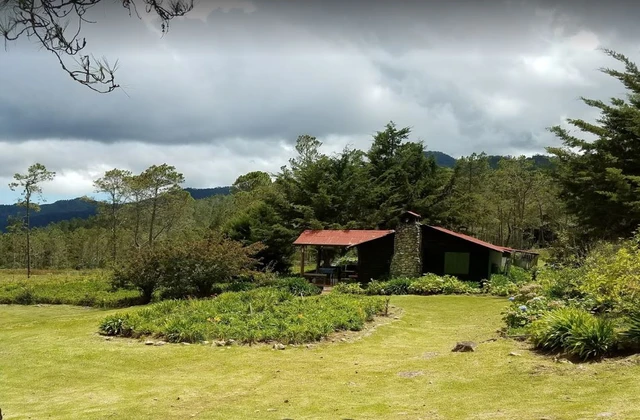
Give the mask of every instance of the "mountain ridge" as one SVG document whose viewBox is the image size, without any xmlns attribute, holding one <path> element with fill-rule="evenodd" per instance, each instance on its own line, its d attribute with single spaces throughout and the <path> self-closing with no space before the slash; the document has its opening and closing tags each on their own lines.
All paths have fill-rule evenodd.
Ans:
<svg viewBox="0 0 640 420">
<path fill-rule="evenodd" d="M 73 199 L 61 200 L 48 204 L 41 204 L 39 212 L 31 213 L 31 227 L 43 227 L 53 223 L 78 219 L 88 219 L 97 213 L 97 204 L 79 197 Z M 230 186 L 209 188 L 184 188 L 193 198 L 197 200 L 219 195 L 226 195 L 230 193 Z M 4 232 L 9 224 L 9 217 L 18 217 L 24 214 L 24 209 L 15 204 L 11 205 L 0 205 L 0 232 Z M 438 151 L 426 151 L 425 155 L 434 157 L 436 164 L 442 167 L 451 168 L 455 166 L 457 159 L 445 153 Z M 546 155 L 535 155 L 526 159 L 533 161 L 534 165 L 540 167 L 548 167 L 551 163 L 550 157 Z M 513 158 L 510 156 L 488 155 L 489 163 L 492 168 L 497 167 L 498 161 L 504 158 Z"/>
</svg>

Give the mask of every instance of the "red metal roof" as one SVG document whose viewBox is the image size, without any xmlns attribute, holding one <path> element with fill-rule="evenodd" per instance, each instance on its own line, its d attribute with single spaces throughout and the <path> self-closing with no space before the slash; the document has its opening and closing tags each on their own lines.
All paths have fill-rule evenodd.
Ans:
<svg viewBox="0 0 640 420">
<path fill-rule="evenodd" d="M 383 237 L 390 234 L 394 233 L 394 230 L 306 230 L 295 240 L 294 245 L 338 246 L 354 246 Z"/>
<path fill-rule="evenodd" d="M 512 249 L 492 244 L 478 239 L 470 236 L 452 231 L 441 227 L 433 226 L 427 226 L 439 231 L 459 238 L 467 241 L 484 247 L 499 252 L 512 252 Z"/>
</svg>

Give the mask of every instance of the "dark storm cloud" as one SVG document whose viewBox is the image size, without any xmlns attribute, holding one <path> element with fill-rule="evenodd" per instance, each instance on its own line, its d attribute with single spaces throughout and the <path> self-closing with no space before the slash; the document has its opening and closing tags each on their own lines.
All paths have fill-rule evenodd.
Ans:
<svg viewBox="0 0 640 420">
<path fill-rule="evenodd" d="M 76 152 L 88 155 L 99 144 L 134 142 L 165 146 L 176 145 L 212 146 L 229 164 L 236 161 L 239 168 L 253 158 L 267 158 L 275 169 L 288 158 L 280 142 L 291 145 L 298 135 L 306 133 L 326 138 L 339 150 L 343 141 L 367 148 L 372 134 L 390 120 L 413 128 L 414 137 L 424 140 L 430 148 L 458 155 L 474 152 L 505 153 L 540 152 L 554 140 L 545 129 L 568 116 L 590 116 L 588 108 L 575 99 L 582 95 L 605 99 L 623 90 L 596 71 L 600 66 L 616 64 L 593 49 L 599 45 L 615 48 L 637 58 L 640 30 L 636 24 L 639 7 L 630 2 L 610 2 L 604 5 L 593 2 L 515 1 L 260 1 L 201 2 L 190 18 L 173 21 L 168 34 L 161 38 L 157 22 L 130 17 L 117 3 L 104 3 L 89 16 L 99 23 L 86 26 L 90 52 L 120 60 L 119 80 L 125 91 L 100 96 L 72 82 L 58 67 L 53 56 L 24 41 L 0 54 L 0 141 L 11 143 L 45 139 L 93 141 L 82 151 L 75 141 Z M 102 160 L 117 164 L 123 147 L 99 148 Z M 182 151 L 193 160 L 206 154 Z M 28 149 L 14 148 L 12 153 L 27 153 Z M 61 165 L 72 165 L 68 160 L 59 160 Z M 143 156 L 127 156 L 142 162 Z"/>
</svg>

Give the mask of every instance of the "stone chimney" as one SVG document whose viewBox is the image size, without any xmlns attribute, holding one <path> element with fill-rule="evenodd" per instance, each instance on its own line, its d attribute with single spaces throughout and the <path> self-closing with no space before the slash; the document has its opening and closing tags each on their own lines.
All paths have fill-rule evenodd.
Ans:
<svg viewBox="0 0 640 420">
<path fill-rule="evenodd" d="M 416 278 L 422 276 L 422 231 L 420 222 L 421 216 L 413 212 L 407 211 L 400 216 L 400 222 L 395 231 L 394 253 L 391 264 L 390 273 L 392 278 Z"/>
</svg>

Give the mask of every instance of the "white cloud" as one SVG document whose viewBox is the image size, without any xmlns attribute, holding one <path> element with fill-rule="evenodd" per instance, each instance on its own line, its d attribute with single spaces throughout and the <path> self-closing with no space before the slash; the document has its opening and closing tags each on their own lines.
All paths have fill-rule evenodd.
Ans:
<svg viewBox="0 0 640 420">
<path fill-rule="evenodd" d="M 201 1 L 189 18 L 176 20 L 165 37 L 159 37 L 157 22 L 127 17 L 122 8 L 106 8 L 93 15 L 99 21 L 87 33 L 92 52 L 121 60 L 120 81 L 129 97 L 118 91 L 107 96 L 97 95 L 74 83 L 58 68 L 52 56 L 27 43 L 0 53 L 6 66 L 0 66 L 0 183 L 38 160 L 61 174 L 47 189 L 56 194 L 74 196 L 90 192 L 92 178 L 108 168 L 117 167 L 139 171 L 152 164 L 170 163 L 186 174 L 188 186 L 209 187 L 230 184 L 238 175 L 253 170 L 277 171 L 294 153 L 292 145 L 299 134 L 315 135 L 324 141 L 326 152 L 339 152 L 346 144 L 367 150 L 372 134 L 392 119 L 400 126 L 412 126 L 414 138 L 424 140 L 428 148 L 458 156 L 482 151 L 507 154 L 544 152 L 544 147 L 558 142 L 545 128 L 561 121 L 563 116 L 592 119 L 596 116 L 578 97 L 607 98 L 625 93 L 616 81 L 597 72 L 598 67 L 617 65 L 596 49 L 601 45 L 618 49 L 636 59 L 640 30 L 629 12 L 608 23 L 574 10 L 564 11 L 556 4 L 537 6 L 531 2 L 506 2 L 495 8 L 469 4 L 467 9 L 434 2 L 375 3 L 327 2 Z"/>
</svg>

